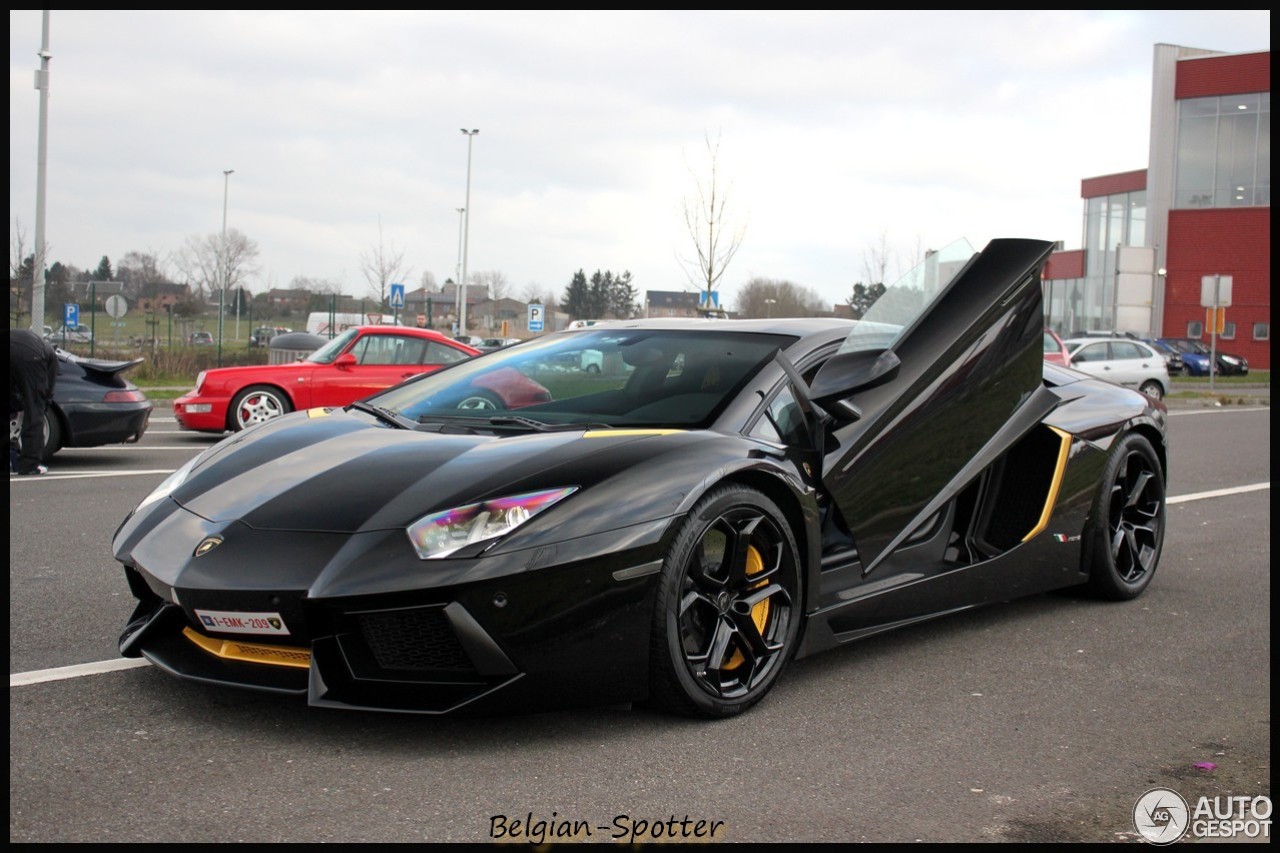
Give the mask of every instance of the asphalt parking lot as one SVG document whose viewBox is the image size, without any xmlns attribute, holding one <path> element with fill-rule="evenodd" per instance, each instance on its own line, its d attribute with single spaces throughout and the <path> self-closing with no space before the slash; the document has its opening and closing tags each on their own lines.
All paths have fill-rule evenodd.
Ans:
<svg viewBox="0 0 1280 853">
<path fill-rule="evenodd" d="M 690 841 L 1134 841 L 1134 802 L 1157 785 L 1193 797 L 1270 796 L 1270 673 L 1269 406 L 1171 401 L 1169 526 L 1161 568 L 1149 593 L 1132 603 L 1103 605 L 1072 595 L 1041 596 L 948 617 L 797 662 L 766 701 L 743 717 L 707 724 L 620 707 L 475 720 L 321 711 L 273 697 L 178 682 L 147 666 L 116 669 L 115 641 L 131 609 L 130 595 L 109 552 L 110 536 L 126 512 L 169 472 L 215 439 L 181 432 L 160 412 L 140 445 L 59 453 L 50 474 L 10 485 L 11 841 L 486 842 L 496 840 L 655 841 L 656 824 Z"/>
</svg>

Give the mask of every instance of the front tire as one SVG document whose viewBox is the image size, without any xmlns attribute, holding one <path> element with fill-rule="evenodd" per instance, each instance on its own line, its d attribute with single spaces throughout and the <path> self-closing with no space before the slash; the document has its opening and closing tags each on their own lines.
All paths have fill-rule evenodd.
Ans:
<svg viewBox="0 0 1280 853">
<path fill-rule="evenodd" d="M 1163 470 L 1149 441 L 1141 435 L 1131 434 L 1122 439 L 1112 450 L 1091 509 L 1083 544 L 1083 568 L 1090 575 L 1086 587 L 1097 597 L 1112 600 L 1129 600 L 1141 595 L 1151 582 L 1161 554 L 1166 518 L 1166 497 Z"/>
<path fill-rule="evenodd" d="M 250 387 L 240 392 L 233 400 L 228 419 L 231 431 L 239 431 L 254 425 L 272 420 L 292 411 L 293 407 L 288 397 L 277 388 L 259 385 Z"/>
<path fill-rule="evenodd" d="M 768 694 L 795 652 L 802 613 L 801 583 L 797 545 L 790 526 L 777 506 L 762 493 L 742 485 L 729 485 L 708 493 L 692 508 L 663 563 L 651 631 L 650 703 L 661 710 L 694 717 L 723 718 L 743 712 Z"/>
<path fill-rule="evenodd" d="M 1154 400 L 1162 400 L 1164 396 L 1164 388 L 1160 383 L 1154 380 L 1150 380 L 1140 385 L 1139 391 Z"/>
</svg>

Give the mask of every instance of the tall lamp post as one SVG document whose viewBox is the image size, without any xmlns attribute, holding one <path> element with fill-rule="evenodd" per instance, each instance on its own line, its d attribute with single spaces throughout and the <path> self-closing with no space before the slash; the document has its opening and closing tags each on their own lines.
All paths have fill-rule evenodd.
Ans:
<svg viewBox="0 0 1280 853">
<path fill-rule="evenodd" d="M 766 305 L 766 318 L 771 318 L 771 309 L 773 304 L 776 304 L 777 299 L 773 298 L 766 298 L 764 301 Z"/>
<path fill-rule="evenodd" d="M 462 296 L 460 308 L 460 334 L 466 335 L 467 269 L 467 256 L 469 245 L 469 219 L 471 210 L 470 199 L 470 188 L 473 137 L 479 133 L 478 129 L 468 130 L 462 127 L 461 132 L 468 137 L 468 149 L 466 187 L 466 198 L 464 212 L 464 229 L 461 276 L 461 290 Z"/>
<path fill-rule="evenodd" d="M 463 294 L 461 279 L 463 244 L 463 218 L 466 208 L 456 208 L 459 215 L 459 229 L 457 263 L 455 268 L 456 298 L 455 308 L 459 311 L 461 311 L 462 298 Z M 460 324 L 457 334 L 464 334 Z M 459 319 L 461 319 L 461 314 L 459 314 Z"/>
<path fill-rule="evenodd" d="M 223 322 L 225 311 L 225 301 L 229 275 L 229 268 L 226 241 L 227 204 L 229 185 L 229 176 L 235 170 L 224 170 L 224 203 L 221 240 L 219 254 L 222 280 L 219 301 L 218 336 L 218 344 L 217 363 L 221 368 L 223 331 Z"/>
<path fill-rule="evenodd" d="M 45 239 L 48 106 L 50 73 L 49 62 L 53 55 L 49 52 L 50 36 L 50 10 L 43 10 L 42 45 L 38 54 L 41 61 L 41 67 L 35 74 L 35 86 L 39 91 L 38 152 L 37 157 L 35 238 L 30 328 L 38 334 L 42 334 L 45 311 L 45 285 L 46 243 Z"/>
</svg>

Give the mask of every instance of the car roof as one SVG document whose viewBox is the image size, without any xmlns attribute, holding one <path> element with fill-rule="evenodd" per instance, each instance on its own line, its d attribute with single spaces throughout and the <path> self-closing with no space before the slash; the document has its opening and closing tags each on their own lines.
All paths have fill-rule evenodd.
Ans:
<svg viewBox="0 0 1280 853">
<path fill-rule="evenodd" d="M 842 328 L 846 333 L 856 326 L 856 321 L 829 317 L 810 317 L 808 318 L 740 319 L 661 318 L 599 321 L 590 326 L 569 330 L 575 333 L 587 333 L 619 328 L 673 331 L 698 330 L 711 334 L 741 332 L 790 335 L 800 337 Z"/>
<path fill-rule="evenodd" d="M 1092 344 L 1113 342 L 1134 343 L 1142 344 L 1146 342 L 1136 338 L 1122 337 L 1090 337 L 1077 337 L 1064 340 L 1064 344 L 1069 347 L 1082 346 L 1088 344 Z"/>
<path fill-rule="evenodd" d="M 363 334 L 391 334 L 406 335 L 453 343 L 460 343 L 460 342 L 436 330 L 420 328 L 415 326 L 407 326 L 383 324 L 370 324 L 357 327 Z"/>
</svg>

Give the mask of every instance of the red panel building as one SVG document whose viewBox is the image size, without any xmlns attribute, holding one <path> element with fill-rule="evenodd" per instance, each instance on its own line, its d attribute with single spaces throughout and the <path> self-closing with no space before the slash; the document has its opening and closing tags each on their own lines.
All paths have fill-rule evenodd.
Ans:
<svg viewBox="0 0 1280 853">
<path fill-rule="evenodd" d="M 1246 357 L 1253 368 L 1270 368 L 1270 51 L 1232 54 L 1161 44 L 1156 46 L 1152 90 L 1152 127 L 1147 168 L 1084 179 L 1081 184 L 1084 213 L 1083 249 L 1054 253 L 1045 274 L 1046 324 L 1063 334 L 1092 329 L 1116 329 L 1150 337 L 1192 337 L 1208 342 L 1210 333 L 1201 299 L 1204 277 L 1231 277 L 1232 294 L 1221 339 L 1228 350 Z"/>
</svg>

